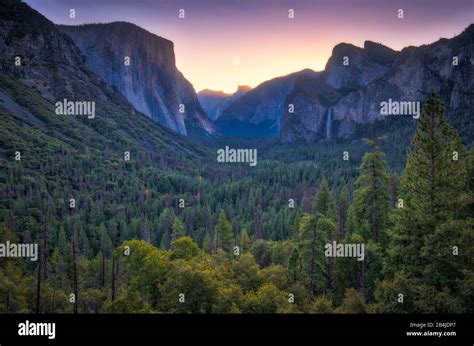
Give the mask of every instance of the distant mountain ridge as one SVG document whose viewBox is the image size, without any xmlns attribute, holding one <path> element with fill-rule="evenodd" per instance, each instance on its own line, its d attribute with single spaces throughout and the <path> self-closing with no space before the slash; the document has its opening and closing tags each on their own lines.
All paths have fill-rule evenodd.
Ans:
<svg viewBox="0 0 474 346">
<path fill-rule="evenodd" d="M 213 138 L 221 134 L 231 137 L 248 137 L 277 136 L 283 144 L 299 141 L 318 142 L 333 139 L 346 139 L 355 135 L 358 127 L 374 123 L 387 117 L 380 112 L 380 103 L 390 99 L 404 101 L 422 101 L 432 92 L 438 93 L 447 107 L 448 119 L 463 136 L 474 132 L 470 113 L 473 108 L 474 23 L 458 36 L 418 47 L 409 46 L 398 52 L 376 42 L 366 41 L 362 48 L 344 42 L 335 46 L 324 70 L 320 72 L 305 70 L 264 82 L 253 89 L 241 87 L 233 94 L 205 89 L 196 94 L 192 86 L 176 68 L 173 42 L 153 34 L 131 23 L 120 22 L 74 26 L 56 25 L 37 13 L 28 21 L 18 14 L 17 7 L 20 1 L 5 0 L 0 29 L 0 67 L 3 72 L 40 92 L 47 100 L 54 101 L 73 95 L 83 100 L 115 101 L 132 112 L 139 111 L 165 127 L 185 136 Z M 11 63 L 11 59 L 19 57 L 23 63 L 21 69 Z M 125 97 L 119 99 L 114 88 Z M 124 62 L 127 57 L 131 60 L 129 66 Z M 24 14 L 32 13 L 29 7 Z M 455 57 L 458 64 L 452 64 Z"/>
<path fill-rule="evenodd" d="M 203 108 L 211 119 L 215 121 L 219 118 L 224 110 L 238 98 L 242 96 L 253 88 L 243 85 L 242 86 L 238 86 L 237 91 L 232 94 L 228 94 L 221 91 L 217 91 L 206 89 L 199 91 L 197 95 L 200 102 Z"/>
<path fill-rule="evenodd" d="M 354 135 L 357 126 L 372 123 L 385 117 L 380 111 L 380 103 L 390 99 L 402 101 L 417 101 L 422 102 L 433 92 L 439 94 L 446 105 L 450 121 L 466 138 L 474 129 L 470 119 L 474 103 L 473 93 L 474 87 L 474 25 L 470 25 L 462 34 L 450 39 L 441 39 L 434 43 L 417 47 L 407 47 L 398 52 L 377 43 L 366 41 L 363 48 L 344 43 L 335 46 L 324 71 L 316 78 L 301 78 L 296 82 L 294 90 L 286 99 L 286 104 L 294 104 L 294 113 L 290 114 L 286 106 L 281 122 L 279 138 L 281 142 L 286 143 L 297 141 L 317 142 L 334 138 L 349 138 Z M 453 64 L 455 57 L 458 65 Z M 343 64 L 346 59 L 348 65 Z"/>
<path fill-rule="evenodd" d="M 305 76 L 317 76 L 318 73 L 309 69 L 305 69 L 288 75 L 272 79 L 262 83 L 242 96 L 238 98 L 227 107 L 216 122 L 220 132 L 224 135 L 234 137 L 277 136 L 279 131 L 280 118 L 283 113 L 285 104 L 285 98 L 293 89 L 295 81 L 300 77 Z"/>
<path fill-rule="evenodd" d="M 106 24 L 90 24 L 75 26 L 58 25 L 59 29 L 70 37 L 85 56 L 87 65 L 111 85 L 117 88 L 134 106 L 139 111 L 161 124 L 183 135 L 190 136 L 213 136 L 217 134 L 216 128 L 202 108 L 192 86 L 176 68 L 173 42 L 153 34 L 133 24 L 124 22 L 115 22 Z"/>
</svg>

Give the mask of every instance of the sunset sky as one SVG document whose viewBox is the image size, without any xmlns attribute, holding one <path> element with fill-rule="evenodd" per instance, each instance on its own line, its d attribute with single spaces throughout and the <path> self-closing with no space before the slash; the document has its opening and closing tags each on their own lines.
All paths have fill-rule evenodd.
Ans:
<svg viewBox="0 0 474 346">
<path fill-rule="evenodd" d="M 398 50 L 410 45 L 419 45 L 433 42 L 442 37 L 450 38 L 461 32 L 474 21 L 474 0 L 409 0 L 405 1 L 389 0 L 174 0 L 27 0 L 28 4 L 57 24 L 76 24 L 121 21 L 131 22 L 174 42 L 177 67 L 192 84 L 197 91 L 207 88 L 231 93 L 235 91 L 238 85 L 249 85 L 253 87 L 266 80 L 308 68 L 322 71 L 334 46 L 342 41 L 362 47 L 364 40 L 372 40 Z M 76 19 L 70 19 L 68 11 L 73 7 L 76 11 Z M 295 19 L 288 19 L 288 9 L 295 9 Z M 178 19 L 179 9 L 185 9 L 185 19 Z M 404 19 L 398 19 L 398 9 L 404 9 Z M 239 64 L 235 64 L 235 57 L 239 57 Z"/>
</svg>

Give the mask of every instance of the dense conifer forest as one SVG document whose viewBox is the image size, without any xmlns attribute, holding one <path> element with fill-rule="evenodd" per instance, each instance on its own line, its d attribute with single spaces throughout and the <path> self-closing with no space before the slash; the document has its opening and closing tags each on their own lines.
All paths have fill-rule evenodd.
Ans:
<svg viewBox="0 0 474 346">
<path fill-rule="evenodd" d="M 377 313 L 438 312 L 457 313 L 474 311 L 474 247 L 473 220 L 474 156 L 445 118 L 444 106 L 436 96 L 427 99 L 419 121 L 382 122 L 365 131 L 365 141 L 283 145 L 264 138 L 258 145 L 258 164 L 255 168 L 245 164 L 222 165 L 215 161 L 215 143 L 208 146 L 175 136 L 170 143 L 155 125 L 144 128 L 105 102 L 98 107 L 112 118 L 85 125 L 84 120 L 52 116 L 53 106 L 37 94 L 2 74 L 2 87 L 49 128 L 47 132 L 22 122 L 0 110 L 0 242 L 39 243 L 38 262 L 17 258 L 0 258 L 0 313 Z M 356 257 L 328 256 L 326 244 L 365 244 L 362 262 Z M 129 120 L 127 134 L 113 122 L 114 116 Z M 393 129 L 381 137 L 377 129 Z M 123 147 L 129 151 L 130 160 L 124 159 Z"/>
</svg>

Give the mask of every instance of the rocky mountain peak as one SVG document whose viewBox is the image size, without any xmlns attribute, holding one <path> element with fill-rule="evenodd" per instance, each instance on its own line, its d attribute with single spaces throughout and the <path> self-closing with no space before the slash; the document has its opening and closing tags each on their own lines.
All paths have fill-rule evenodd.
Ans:
<svg viewBox="0 0 474 346">
<path fill-rule="evenodd" d="M 362 87 L 374 80 L 381 77 L 388 69 L 391 63 L 395 60 L 397 53 L 389 48 L 377 43 L 366 41 L 363 48 L 357 47 L 351 44 L 343 43 L 336 45 L 333 50 L 331 56 L 326 65 L 324 73 L 327 84 L 332 87 L 338 89 Z"/>
<path fill-rule="evenodd" d="M 233 94 L 242 94 L 247 92 L 253 89 L 251 88 L 253 87 L 251 87 L 247 85 L 239 85 L 235 93 Z"/>
<path fill-rule="evenodd" d="M 375 42 L 371 41 L 364 41 L 364 53 L 366 54 L 367 58 L 379 64 L 388 65 L 394 62 L 398 55 L 398 52 L 380 43 Z"/>
<path fill-rule="evenodd" d="M 457 115 L 451 119 L 456 123 L 469 116 L 469 110 L 473 108 L 472 93 L 474 86 L 472 77 L 474 70 L 472 62 L 474 58 L 474 25 L 471 25 L 458 36 L 418 47 L 407 47 L 398 52 L 378 43 L 366 41 L 363 49 L 343 42 L 335 47 L 325 69 L 320 76 L 299 81 L 292 92 L 287 98 L 287 103 L 292 103 L 295 110 L 293 114 L 284 113 L 281 120 L 280 133 L 280 141 L 287 142 L 302 140 L 316 142 L 333 138 L 347 138 L 355 133 L 356 125 L 371 123 L 385 118 L 380 111 L 380 104 L 389 100 L 401 101 L 423 102 L 426 96 L 434 92 L 440 95 L 448 110 L 448 116 Z M 469 131 L 461 127 L 459 132 Z"/>
<path fill-rule="evenodd" d="M 42 96 L 51 101 L 72 97 L 84 100 L 107 100 L 113 92 L 111 87 L 108 87 L 104 81 L 88 69 L 83 55 L 68 36 L 59 31 L 55 25 L 38 12 L 21 1 L 8 0 L 0 2 L 0 54 L 2 58 L 0 62 L 1 70 L 7 74 L 22 81 L 25 85 L 40 92 Z M 15 60 L 19 58 L 19 65 L 14 64 Z"/>
<path fill-rule="evenodd" d="M 196 136 L 213 136 L 217 133 L 215 127 L 200 105 L 193 87 L 175 67 L 175 56 L 172 42 L 149 32 L 133 24 L 125 22 L 114 22 L 106 24 L 89 24 L 77 26 L 57 26 L 70 37 L 86 57 L 86 64 L 109 84 L 113 86 L 133 104 L 136 109 L 161 124 L 183 135 Z"/>
<path fill-rule="evenodd" d="M 224 97 L 228 97 L 232 95 L 224 92 L 222 90 L 218 90 L 204 89 L 197 93 L 198 96 L 207 96 Z"/>
</svg>

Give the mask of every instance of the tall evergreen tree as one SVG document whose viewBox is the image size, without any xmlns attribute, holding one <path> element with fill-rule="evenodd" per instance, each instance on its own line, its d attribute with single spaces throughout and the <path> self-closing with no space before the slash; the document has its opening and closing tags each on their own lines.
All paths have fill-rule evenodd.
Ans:
<svg viewBox="0 0 474 346">
<path fill-rule="evenodd" d="M 288 264 L 288 274 L 290 282 L 294 283 L 298 283 L 302 282 L 304 278 L 304 274 L 301 257 L 300 256 L 297 248 L 294 248 L 291 253 L 290 256 Z"/>
<path fill-rule="evenodd" d="M 315 199 L 314 204 L 314 208 L 317 215 L 323 215 L 329 217 L 333 217 L 334 209 L 334 201 L 330 191 L 328 181 L 324 177 L 320 185 L 320 189 Z"/>
<path fill-rule="evenodd" d="M 337 239 L 343 239 L 346 233 L 347 229 L 348 210 L 350 201 L 349 200 L 349 194 L 346 186 L 344 186 L 339 194 L 338 199 L 337 206 L 338 226 L 338 230 Z"/>
<path fill-rule="evenodd" d="M 243 228 L 241 233 L 240 236 L 239 242 L 240 250 L 241 253 L 244 253 L 249 251 L 251 246 L 251 241 L 246 228 Z"/>
<path fill-rule="evenodd" d="M 232 247 L 233 241 L 233 236 L 232 229 L 231 225 L 226 216 L 223 210 L 221 210 L 219 216 L 217 224 L 215 229 L 216 239 L 216 248 L 220 248 L 227 252 L 230 252 Z"/>
<path fill-rule="evenodd" d="M 299 211 L 297 211 L 297 212 L 294 219 L 293 225 L 291 231 L 291 238 L 294 242 L 298 243 L 299 242 L 300 232 L 300 225 L 301 215 Z"/>
<path fill-rule="evenodd" d="M 469 183 L 466 167 L 468 161 L 466 153 L 457 133 L 446 124 L 444 108 L 437 96 L 432 96 L 423 107 L 416 132 L 412 140 L 413 148 L 408 155 L 406 166 L 400 181 L 400 197 L 404 205 L 397 210 L 396 225 L 390 251 L 390 255 L 386 269 L 388 276 L 398 271 L 408 280 L 416 281 L 433 291 L 432 299 L 424 301 L 421 310 L 417 301 L 404 306 L 404 311 L 420 311 L 449 312 L 450 306 L 456 306 L 455 300 L 464 297 L 464 301 L 456 303 L 469 311 L 473 311 L 473 306 L 466 306 L 466 301 L 473 302 L 473 274 L 474 262 L 472 256 L 474 248 L 474 237 L 472 236 L 473 222 L 472 214 L 465 214 L 466 207 L 472 197 L 472 192 L 468 188 Z M 390 306 L 386 301 L 388 292 L 394 289 L 403 292 L 403 287 L 399 288 L 401 274 L 393 279 L 389 279 L 380 285 L 378 295 L 382 302 Z M 466 296 L 465 292 L 471 292 Z"/>
<path fill-rule="evenodd" d="M 308 278 L 308 288 L 313 295 L 321 291 L 326 287 L 327 281 L 327 267 L 328 261 L 324 253 L 324 247 L 328 242 L 335 229 L 335 226 L 332 220 L 324 216 L 316 217 L 309 215 L 305 215 L 301 218 L 300 227 L 300 233 L 299 252 L 301 256 L 304 270 Z"/>
<path fill-rule="evenodd" d="M 182 221 L 177 217 L 175 217 L 172 227 L 172 241 L 174 241 L 180 238 L 185 236 L 186 233 L 184 225 Z"/>
<path fill-rule="evenodd" d="M 99 232 L 101 251 L 101 286 L 103 287 L 105 286 L 106 268 L 106 259 L 111 257 L 112 253 L 112 242 L 107 232 L 107 230 L 104 224 L 102 223 L 99 228 Z"/>
<path fill-rule="evenodd" d="M 467 158 L 466 153 L 457 133 L 447 125 L 445 119 L 444 108 L 438 97 L 431 97 L 423 108 L 419 121 L 418 127 L 412 141 L 414 147 L 408 154 L 406 167 L 400 180 L 400 197 L 403 202 L 403 208 L 398 209 L 398 217 L 394 245 L 397 249 L 396 256 L 399 269 L 403 269 L 416 275 L 422 275 L 431 261 L 433 254 L 425 247 L 428 236 L 432 237 L 436 233 L 436 229 L 445 222 L 456 219 L 466 202 L 467 182 L 466 162 Z M 457 161 L 455 156 L 457 152 Z"/>
<path fill-rule="evenodd" d="M 169 249 L 171 245 L 172 239 L 173 228 L 173 224 L 175 217 L 173 210 L 169 208 L 165 208 L 161 214 L 160 214 L 158 223 L 159 225 L 159 230 L 161 234 L 160 241 L 160 247 L 165 249 Z"/>
<path fill-rule="evenodd" d="M 76 222 L 74 219 L 73 224 L 73 228 L 71 244 L 72 262 L 73 287 L 73 291 L 75 302 L 74 300 L 73 311 L 76 315 L 78 313 L 79 293 L 78 267 L 78 261 L 77 238 L 77 229 Z"/>
<path fill-rule="evenodd" d="M 372 147 L 372 151 L 365 154 L 359 169 L 361 174 L 357 179 L 355 183 L 357 187 L 354 193 L 354 200 L 349 210 L 350 224 L 350 231 L 360 234 L 367 242 L 370 238 L 375 242 L 386 239 L 384 232 L 385 232 L 389 224 L 390 204 L 390 179 L 386 171 L 386 163 L 384 159 L 384 154 L 374 142 L 370 140 L 365 141 Z"/>
</svg>

